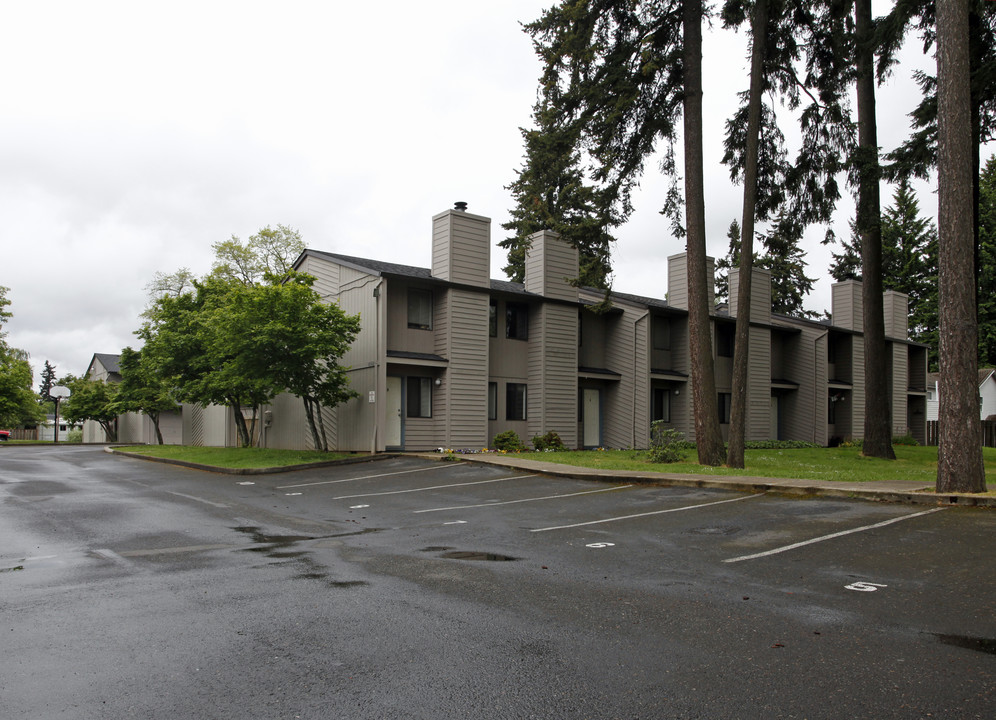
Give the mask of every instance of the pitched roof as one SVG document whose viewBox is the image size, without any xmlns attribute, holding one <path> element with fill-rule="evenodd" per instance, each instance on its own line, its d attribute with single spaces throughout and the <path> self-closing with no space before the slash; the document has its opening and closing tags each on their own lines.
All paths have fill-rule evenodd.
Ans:
<svg viewBox="0 0 996 720">
<path fill-rule="evenodd" d="M 120 358 L 120 354 L 115 354 L 95 353 L 91 361 L 90 368 L 92 368 L 95 361 L 99 361 L 104 368 L 110 373 L 120 373 L 120 367 L 119 362 Z"/>
</svg>

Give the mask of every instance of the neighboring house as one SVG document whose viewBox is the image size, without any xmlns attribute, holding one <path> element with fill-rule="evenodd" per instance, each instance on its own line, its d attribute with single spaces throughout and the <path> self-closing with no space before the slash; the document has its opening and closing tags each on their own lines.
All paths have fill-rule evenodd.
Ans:
<svg viewBox="0 0 996 720">
<path fill-rule="evenodd" d="M 158 444 L 154 426 L 150 418 L 144 413 L 129 412 L 119 415 L 114 422 L 117 430 L 117 443 Z M 85 376 L 93 380 L 102 380 L 108 383 L 121 383 L 119 360 L 120 356 L 116 354 L 95 353 L 87 369 Z M 161 413 L 159 420 L 160 430 L 166 444 L 180 444 L 183 440 L 181 411 Z M 83 442 L 88 443 L 99 443 L 108 442 L 103 429 L 97 422 L 89 420 L 83 423 Z"/>
<path fill-rule="evenodd" d="M 689 372 L 686 256 L 669 257 L 667 301 L 613 292 L 608 312 L 594 312 L 603 292 L 573 287 L 567 280 L 577 276 L 577 252 L 552 232 L 536 233 L 527 252 L 524 284 L 490 279 L 490 219 L 456 208 L 432 218 L 432 267 L 421 268 L 308 249 L 298 258 L 294 269 L 314 275 L 316 291 L 361 319 L 361 331 L 343 360 L 359 397 L 323 414 L 331 447 L 343 450 L 477 449 L 487 447 L 497 433 L 512 429 L 524 440 L 555 430 L 569 447 L 647 447 L 651 421 L 662 420 L 694 440 Z M 863 433 L 864 379 L 861 284 L 853 280 L 833 285 L 833 322 L 810 321 L 771 313 L 770 272 L 756 269 L 752 285 L 747 440 L 804 440 L 825 445 Z M 925 439 L 927 348 L 908 341 L 906 295 L 889 291 L 884 296 L 893 432 Z M 731 306 L 717 311 L 712 318 L 718 406 L 724 434 L 728 431 L 738 276 L 731 273 Z M 266 408 L 264 444 L 271 447 L 306 448 L 312 444 L 300 399 L 284 394 Z M 183 425 L 186 444 L 235 444 L 230 411 L 219 407 L 185 407 Z"/>
<path fill-rule="evenodd" d="M 45 422 L 37 427 L 38 437 L 37 439 L 43 441 L 55 441 L 55 414 L 47 414 Z M 68 435 L 70 431 L 84 428 L 82 423 L 70 423 L 64 418 L 60 416 L 59 431 L 59 441 L 64 442 L 68 440 Z"/>
<path fill-rule="evenodd" d="M 985 420 L 996 414 L 996 368 L 980 368 L 978 371 L 979 385 L 980 420 Z M 939 387 L 940 373 L 930 373 L 927 377 L 927 420 L 935 422 L 938 418 L 939 396 Z"/>
</svg>

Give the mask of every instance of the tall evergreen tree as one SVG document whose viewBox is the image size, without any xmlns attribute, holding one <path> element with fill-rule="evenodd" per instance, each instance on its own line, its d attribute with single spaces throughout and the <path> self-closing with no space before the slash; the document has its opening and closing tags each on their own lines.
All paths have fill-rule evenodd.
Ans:
<svg viewBox="0 0 996 720">
<path fill-rule="evenodd" d="M 979 215 L 980 219 L 979 238 L 979 256 L 978 311 L 979 345 L 978 359 L 980 366 L 996 367 L 996 156 L 991 156 L 986 163 L 979 182 L 980 192 Z"/>
<path fill-rule="evenodd" d="M 619 223 L 631 213 L 630 192 L 640 179 L 646 160 L 663 146 L 662 174 L 675 178 L 674 144 L 677 137 L 679 116 L 683 119 L 685 200 L 683 224 L 680 215 L 679 195 L 673 186 L 664 203 L 678 235 L 686 238 L 689 297 L 689 338 L 692 372 L 691 381 L 699 462 L 712 465 L 722 463 L 723 445 L 719 428 L 712 355 L 705 257 L 705 222 L 702 153 L 701 29 L 704 13 L 701 0 L 563 0 L 526 27 L 542 60 L 541 102 L 557 114 L 558 122 L 578 133 L 579 143 L 591 160 L 591 182 L 608 190 Z"/>
<path fill-rule="evenodd" d="M 729 246 L 727 255 L 717 260 L 715 267 L 715 295 L 717 302 L 729 302 L 729 275 L 732 269 L 739 267 L 740 263 L 741 231 L 739 222 L 735 219 L 730 224 L 727 235 Z"/>
<path fill-rule="evenodd" d="M 757 259 L 757 266 L 770 270 L 772 281 L 772 312 L 799 317 L 816 317 L 817 313 L 804 309 L 804 298 L 811 292 L 815 279 L 807 276 L 805 272 L 807 264 L 804 258 L 806 253 L 800 246 L 803 233 L 803 226 L 793 218 L 782 213 L 760 239 L 765 252 Z"/>
<path fill-rule="evenodd" d="M 864 431 L 862 454 L 885 459 L 895 459 L 891 434 L 891 410 L 888 387 L 888 363 L 884 326 L 882 286 L 882 251 L 880 185 L 881 172 L 877 132 L 874 27 L 872 19 L 871 0 L 854 0 L 855 32 L 855 56 L 858 144 L 852 156 L 852 171 L 857 187 L 855 227 L 861 239 L 863 326 L 865 393 Z"/>
<path fill-rule="evenodd" d="M 939 254 L 940 378 L 939 391 L 939 435 L 937 492 L 984 492 L 986 487 L 982 452 L 978 397 L 977 356 L 978 346 L 975 283 L 965 281 L 973 276 L 973 201 L 971 189 L 979 174 L 973 172 L 970 28 L 967 3 L 962 0 L 939 0 L 937 5 Z"/>
<path fill-rule="evenodd" d="M 900 181 L 893 197 L 893 203 L 884 211 L 882 220 L 883 256 L 883 289 L 905 293 L 909 299 L 909 334 L 911 339 L 930 345 L 930 366 L 936 368 L 937 356 L 937 233 L 933 223 L 920 215 L 919 203 L 906 179 Z"/>
<path fill-rule="evenodd" d="M 43 369 L 41 375 L 41 383 L 39 386 L 39 396 L 43 402 L 51 402 L 55 400 L 50 396 L 50 392 L 56 381 L 56 368 L 47 360 L 45 360 Z"/>
<path fill-rule="evenodd" d="M 612 188 L 599 187 L 587 181 L 583 169 L 577 129 L 560 123 L 558 113 L 541 99 L 534 110 L 533 117 L 537 127 L 529 130 L 521 129 L 525 148 L 525 159 L 515 181 L 505 188 L 511 191 L 515 204 L 510 213 L 511 219 L 501 226 L 513 234 L 497 244 L 507 250 L 507 263 L 503 270 L 512 282 L 524 282 L 525 256 L 530 237 L 537 232 L 551 229 L 579 251 L 579 276 L 575 280 L 579 286 L 609 288 L 611 272 L 610 247 L 615 241 L 610 231 L 620 223 L 614 210 Z"/>
<path fill-rule="evenodd" d="M 884 212 L 881 220 L 883 246 L 882 289 L 905 293 L 909 298 L 909 333 L 911 338 L 931 346 L 929 363 L 932 370 L 937 370 L 937 238 L 936 229 L 929 219 L 920 216 L 918 201 L 907 180 L 902 179 L 896 189 L 892 204 Z M 852 224 L 851 242 L 842 242 L 842 252 L 834 254 L 829 274 L 837 281 L 851 279 L 862 280 L 860 256 L 862 243 Z"/>
</svg>

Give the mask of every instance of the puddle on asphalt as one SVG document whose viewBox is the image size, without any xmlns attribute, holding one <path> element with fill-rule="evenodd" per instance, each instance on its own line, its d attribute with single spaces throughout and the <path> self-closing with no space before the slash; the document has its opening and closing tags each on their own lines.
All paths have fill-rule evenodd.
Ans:
<svg viewBox="0 0 996 720">
<path fill-rule="evenodd" d="M 936 634 L 935 632 L 934 637 L 942 643 L 958 647 L 996 655 L 996 639 L 944 634 Z"/>
<path fill-rule="evenodd" d="M 450 551 L 442 554 L 441 558 L 480 561 L 513 561 L 519 559 L 514 557 L 500 554 L 479 552 L 475 551 Z"/>
<path fill-rule="evenodd" d="M 741 527 L 731 526 L 704 526 L 687 530 L 685 534 L 708 535 L 731 535 L 741 531 Z"/>
</svg>

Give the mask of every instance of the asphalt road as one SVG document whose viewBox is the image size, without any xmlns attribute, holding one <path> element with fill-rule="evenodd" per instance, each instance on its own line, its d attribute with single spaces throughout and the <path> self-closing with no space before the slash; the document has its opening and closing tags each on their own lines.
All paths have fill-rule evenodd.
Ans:
<svg viewBox="0 0 996 720">
<path fill-rule="evenodd" d="M 996 700 L 996 512 L 959 508 L 938 509 L 837 500 L 804 500 L 683 488 L 612 485 L 535 476 L 498 468 L 406 458 L 264 476 L 227 476 L 112 456 L 94 448 L 2 447 L 0 462 L 0 718 L 842 718 L 993 717 Z"/>
</svg>

